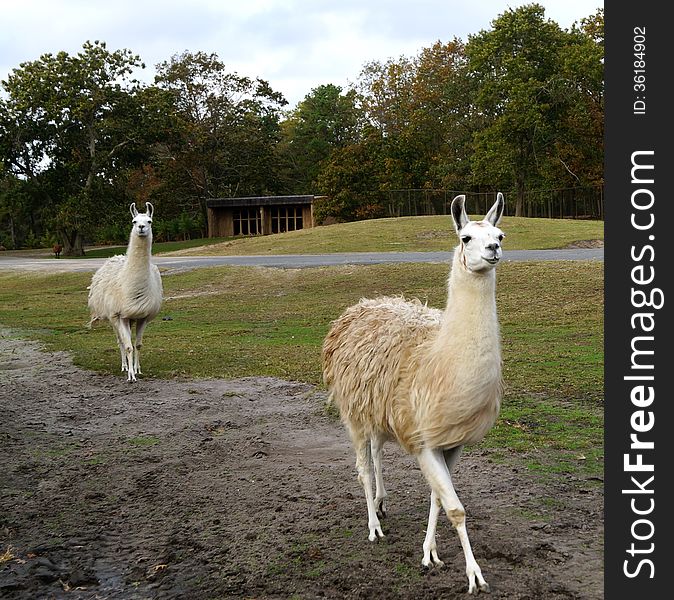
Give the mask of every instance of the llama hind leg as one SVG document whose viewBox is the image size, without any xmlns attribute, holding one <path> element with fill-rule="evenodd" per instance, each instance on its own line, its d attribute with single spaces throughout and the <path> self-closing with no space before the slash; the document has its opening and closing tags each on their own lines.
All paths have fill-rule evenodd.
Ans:
<svg viewBox="0 0 674 600">
<path fill-rule="evenodd" d="M 422 565 L 426 567 L 436 566 L 441 567 L 445 565 L 439 558 L 437 553 L 436 534 L 437 521 L 442 507 L 441 502 L 435 491 L 431 491 L 430 508 L 428 524 L 425 539 L 423 545 L 423 554 Z"/>
<path fill-rule="evenodd" d="M 375 541 L 379 537 L 384 537 L 375 505 L 372 486 L 371 459 L 371 450 L 369 440 L 362 440 L 355 443 L 356 457 L 356 466 L 358 473 L 358 478 L 364 490 L 367 504 L 368 515 L 369 541 Z"/>
<path fill-rule="evenodd" d="M 386 518 L 386 501 L 387 493 L 384 485 L 382 469 L 382 451 L 385 440 L 383 436 L 375 435 L 371 438 L 370 444 L 374 468 L 376 493 L 374 501 L 376 513 L 379 518 Z"/>
<path fill-rule="evenodd" d="M 445 564 L 438 557 L 436 541 L 436 534 L 437 522 L 442 506 L 441 500 L 435 491 L 431 491 L 429 518 L 423 548 L 424 556 L 423 554 L 422 565 L 426 567 L 436 566 L 441 567 Z M 451 473 L 453 467 L 460 457 L 462 445 L 443 452 L 445 462 L 447 466 L 447 470 Z"/>
<path fill-rule="evenodd" d="M 441 450 L 437 449 L 424 449 L 417 456 L 417 460 L 426 479 L 439 500 L 451 523 L 455 527 L 461 543 L 466 563 L 466 572 L 469 584 L 468 593 L 473 594 L 479 591 L 489 592 L 489 586 L 483 577 L 479 566 L 474 557 L 466 529 L 465 518 L 465 511 L 453 487 L 448 466 Z"/>
<path fill-rule="evenodd" d="M 136 374 L 141 374 L 142 372 L 140 366 L 140 349 L 142 345 L 143 332 L 147 324 L 147 319 L 140 319 L 136 321 L 136 330 L 134 358 L 134 369 Z"/>
</svg>

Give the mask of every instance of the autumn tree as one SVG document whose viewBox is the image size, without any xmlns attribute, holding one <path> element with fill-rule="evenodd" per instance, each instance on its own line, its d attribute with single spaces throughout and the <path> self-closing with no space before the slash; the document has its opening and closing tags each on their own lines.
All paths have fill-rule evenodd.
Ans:
<svg viewBox="0 0 674 600">
<path fill-rule="evenodd" d="M 471 111 L 472 95 L 472 82 L 465 75 L 466 66 L 465 47 L 461 40 L 455 38 L 447 43 L 437 42 L 430 47 L 422 49 L 415 60 L 415 72 L 412 81 L 412 103 L 410 113 L 410 122 L 406 130 L 405 137 L 412 159 L 411 164 L 421 187 L 436 188 L 462 189 L 470 179 L 470 146 L 475 125 Z"/>
<path fill-rule="evenodd" d="M 382 170 L 377 179 L 385 189 L 395 189 L 419 187 L 419 183 L 409 162 L 414 158 L 408 143 L 409 139 L 407 134 L 410 127 L 414 100 L 412 83 L 415 73 L 414 59 L 402 56 L 397 59 L 391 58 L 384 62 L 373 61 L 365 64 L 356 83 L 361 109 L 369 126 L 367 143 L 371 144 L 375 134 L 379 137 L 378 145 L 383 153 Z"/>
<path fill-rule="evenodd" d="M 604 57 L 604 23 L 603 8 L 594 14 L 573 25 L 569 34 L 569 41 L 562 50 L 560 56 L 560 93 L 565 96 L 566 110 L 562 116 L 560 130 L 563 134 L 557 140 L 549 177 L 557 185 L 572 185 L 595 186 L 603 184 L 604 95 L 603 63 Z"/>
<path fill-rule="evenodd" d="M 481 121 L 474 135 L 472 162 L 474 178 L 479 183 L 487 183 L 501 187 L 512 186 L 516 192 L 515 215 L 522 215 L 526 191 L 549 182 L 551 174 L 558 180 L 564 170 L 569 177 L 573 169 L 563 158 L 568 158 L 569 140 L 578 133 L 581 120 L 578 111 L 581 88 L 588 84 L 596 92 L 596 73 L 601 69 L 600 54 L 593 50 L 587 58 L 588 64 L 583 64 L 583 51 L 588 48 L 586 41 L 578 32 L 567 32 L 545 17 L 544 8 L 537 3 L 509 9 L 492 22 L 492 28 L 470 37 L 466 47 L 468 62 L 467 76 L 477 83 L 473 109 Z M 583 80 L 583 71 L 589 67 L 591 82 Z M 593 136 L 594 143 L 602 143 Z"/>
<path fill-rule="evenodd" d="M 361 119 L 365 122 L 360 138 L 342 152 L 335 153 L 323 165 L 318 179 L 324 187 L 320 190 L 342 199 L 331 206 L 333 215 L 342 218 L 357 214 L 359 218 L 383 215 L 388 191 L 413 188 L 434 188 L 464 180 L 470 176 L 470 161 L 466 158 L 471 138 L 470 111 L 471 96 L 463 74 L 465 66 L 464 48 L 460 40 L 455 39 L 447 43 L 438 42 L 411 58 L 403 57 L 382 62 L 370 62 L 365 65 L 355 86 L 357 91 L 356 106 L 362 113 Z M 355 171 L 348 174 L 348 167 Z"/>
</svg>

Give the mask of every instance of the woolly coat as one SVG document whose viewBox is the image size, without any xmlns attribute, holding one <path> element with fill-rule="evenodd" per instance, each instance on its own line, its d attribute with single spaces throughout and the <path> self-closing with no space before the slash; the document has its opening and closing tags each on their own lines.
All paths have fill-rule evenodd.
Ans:
<svg viewBox="0 0 674 600">
<path fill-rule="evenodd" d="M 160 272 L 156 265 L 150 262 L 151 238 L 140 239 L 132 237 L 126 255 L 119 255 L 109 258 L 94 274 L 89 290 L 88 303 L 91 314 L 91 323 L 100 320 L 121 318 L 130 320 L 153 319 L 160 311 L 163 298 L 163 289 Z"/>
<path fill-rule="evenodd" d="M 324 380 L 330 392 L 330 399 L 339 409 L 341 417 L 357 445 L 377 435 L 396 440 L 410 453 L 417 453 L 424 447 L 445 449 L 479 441 L 493 425 L 499 412 L 502 390 L 500 340 L 495 301 L 495 272 L 469 273 L 461 263 L 459 252 L 455 252 L 449 283 L 448 301 L 445 311 L 429 308 L 417 300 L 407 301 L 399 296 L 363 300 L 346 310 L 332 325 L 323 345 L 322 353 Z"/>
</svg>

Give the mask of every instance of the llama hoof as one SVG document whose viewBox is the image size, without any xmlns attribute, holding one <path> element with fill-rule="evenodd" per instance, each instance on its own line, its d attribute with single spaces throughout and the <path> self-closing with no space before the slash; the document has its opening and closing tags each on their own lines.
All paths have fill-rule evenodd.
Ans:
<svg viewBox="0 0 674 600">
<path fill-rule="evenodd" d="M 445 566 L 444 562 L 435 555 L 434 557 L 425 557 L 422 561 L 422 566 L 429 570 L 433 568 L 441 568 Z"/>
<path fill-rule="evenodd" d="M 385 503 L 383 499 L 382 500 L 376 501 L 375 500 L 376 511 L 377 517 L 381 519 L 382 518 L 386 518 L 387 514 Z"/>
<path fill-rule="evenodd" d="M 368 538 L 370 542 L 374 542 L 378 540 L 379 538 L 383 538 L 385 537 L 380 527 L 375 527 L 370 529 L 370 533 Z"/>
<path fill-rule="evenodd" d="M 485 581 L 483 579 L 476 584 L 474 579 L 469 580 L 469 587 L 468 594 L 478 594 L 480 590 L 485 593 L 490 593 L 490 588 L 489 584 Z"/>
</svg>

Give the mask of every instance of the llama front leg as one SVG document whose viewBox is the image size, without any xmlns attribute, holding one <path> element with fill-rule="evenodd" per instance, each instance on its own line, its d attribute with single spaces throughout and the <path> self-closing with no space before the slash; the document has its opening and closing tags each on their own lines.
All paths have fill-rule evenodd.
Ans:
<svg viewBox="0 0 674 600">
<path fill-rule="evenodd" d="M 361 440 L 356 445 L 356 466 L 358 473 L 358 478 L 364 490 L 367 504 L 368 516 L 369 540 L 374 541 L 379 537 L 384 537 L 376 510 L 372 487 L 371 460 L 371 451 L 369 441 Z"/>
<path fill-rule="evenodd" d="M 118 330 L 126 361 L 128 377 L 127 376 L 127 381 L 132 382 L 136 381 L 134 365 L 133 347 L 131 335 L 130 319 L 120 318 L 118 321 Z"/>
<path fill-rule="evenodd" d="M 442 506 L 441 500 L 434 490 L 431 493 L 429 517 L 423 548 L 424 556 L 423 554 L 422 565 L 426 567 L 436 566 L 441 567 L 445 564 L 438 557 L 436 541 L 436 534 L 437 522 Z M 459 446 L 443 452 L 444 459 L 450 475 L 454 466 L 460 457 L 462 446 Z"/>
<path fill-rule="evenodd" d="M 385 440 L 382 436 L 374 435 L 371 439 L 370 445 L 374 467 L 376 492 L 374 501 L 376 512 L 378 518 L 386 518 L 386 504 L 385 500 L 387 495 L 384 485 L 382 469 L 382 451 Z"/>
<path fill-rule="evenodd" d="M 479 591 L 489 592 L 489 586 L 482 576 L 481 570 L 474 557 L 468 536 L 465 523 L 465 511 L 454 489 L 447 464 L 441 450 L 437 449 L 424 449 L 417 456 L 417 460 L 426 479 L 439 500 L 450 521 L 457 531 L 463 550 L 466 563 L 466 572 L 469 583 L 468 593 L 473 594 Z"/>
<path fill-rule="evenodd" d="M 117 341 L 120 352 L 121 360 L 121 371 L 123 372 L 127 370 L 126 355 L 125 349 L 123 344 L 121 340 L 118 328 L 118 325 L 114 326 Z"/>
</svg>

